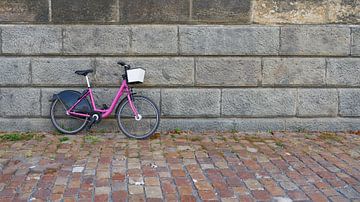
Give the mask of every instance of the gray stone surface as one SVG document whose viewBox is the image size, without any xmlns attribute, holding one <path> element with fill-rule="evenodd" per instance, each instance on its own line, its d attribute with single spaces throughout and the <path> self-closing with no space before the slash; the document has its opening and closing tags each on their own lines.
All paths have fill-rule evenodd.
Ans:
<svg viewBox="0 0 360 202">
<path fill-rule="evenodd" d="M 24 0 L 4 0 L 0 1 L 0 21 L 5 22 L 44 22 L 48 21 L 48 0 L 38 0 L 34 1 Z"/>
<path fill-rule="evenodd" d="M 359 199 L 360 197 L 360 193 L 353 188 L 349 185 L 348 184 L 343 187 L 341 187 L 337 188 L 337 192 L 338 191 L 344 195 L 345 195 L 346 198 L 353 199 Z"/>
<path fill-rule="evenodd" d="M 116 0 L 103 0 L 99 1 L 97 0 L 79 0 L 75 1 L 69 0 L 56 0 L 52 2 L 52 20 L 55 22 L 62 22 L 60 23 L 73 22 L 114 22 L 118 21 L 118 8 L 117 4 L 118 4 Z"/>
<path fill-rule="evenodd" d="M 358 58 L 334 58 L 332 59 L 328 59 L 327 68 L 327 84 L 329 85 L 344 86 L 360 86 L 360 59 Z"/>
<path fill-rule="evenodd" d="M 196 131 L 216 130 L 223 131 L 235 130 L 242 131 L 315 130 L 325 131 L 360 130 L 360 64 L 359 25 L 334 25 L 324 26 L 314 25 L 282 26 L 281 47 L 285 57 L 279 57 L 279 26 L 243 25 L 127 25 L 121 26 L 102 21 L 104 25 L 41 25 L 0 25 L 0 130 L 53 130 L 49 118 L 50 96 L 64 89 L 77 89 L 81 91 L 86 88 L 85 77 L 74 74 L 75 70 L 94 69 L 94 73 L 89 75 L 99 108 L 103 103 L 109 106 L 119 87 L 123 68 L 115 63 L 120 59 L 136 67 L 140 66 L 146 70 L 145 84 L 133 85 L 137 94 L 149 96 L 162 110 L 162 129 L 188 129 Z M 230 0 L 222 2 L 213 1 L 203 3 L 203 11 L 219 4 L 219 11 L 224 8 L 224 12 L 218 15 L 231 18 L 239 16 L 227 16 L 225 2 Z M 119 131 L 115 119 L 108 119 L 93 129 Z M 181 23 L 176 17 L 170 16 L 162 21 Z M 212 16 L 214 21 L 222 19 Z M 353 30 L 351 39 L 349 28 Z M 350 57 L 350 47 L 354 56 Z M 157 13 L 153 15 L 168 15 L 161 13 Z M 29 21 L 36 19 L 29 17 Z"/>
<path fill-rule="evenodd" d="M 329 4 L 328 0 L 305 1 L 291 0 L 252 0 L 252 12 L 253 22 L 257 24 L 321 24 L 327 21 L 328 17 L 326 12 L 329 6 Z M 334 0 L 329 0 L 330 1 Z"/>
<path fill-rule="evenodd" d="M 135 58 L 122 58 L 120 59 L 130 64 L 133 67 L 141 67 L 146 70 L 145 77 L 143 85 L 149 86 L 162 85 L 166 86 L 175 85 L 194 85 L 194 58 L 163 57 L 148 57 L 144 58 L 140 57 Z M 97 83 L 104 85 L 119 85 L 122 80 L 121 76 L 124 72 L 123 68 L 117 64 L 118 58 L 96 58 L 96 79 Z"/>
<path fill-rule="evenodd" d="M 64 52 L 72 54 L 119 54 L 128 53 L 130 48 L 130 28 L 127 26 L 118 26 L 100 25 L 95 26 L 71 26 L 65 27 L 64 32 Z"/>
<path fill-rule="evenodd" d="M 360 56 L 360 27 L 355 27 L 357 28 L 352 28 L 352 45 L 351 54 L 356 56 Z"/>
<path fill-rule="evenodd" d="M 178 53 L 178 46 L 177 27 L 169 25 L 165 26 L 163 25 L 143 26 L 132 26 L 132 53 L 137 54 L 153 54 L 172 55 Z"/>
<path fill-rule="evenodd" d="M 263 70 L 262 81 L 263 85 L 293 86 L 316 85 L 325 85 L 325 74 L 326 64 L 325 59 L 321 58 L 263 58 Z"/>
<path fill-rule="evenodd" d="M 159 129 L 162 131 L 167 131 L 176 129 L 176 128 L 187 131 L 188 130 L 197 132 L 208 131 L 230 131 L 234 129 L 235 125 L 234 126 L 234 121 L 230 119 L 221 119 L 217 118 L 205 119 L 165 119 L 165 118 L 161 120 Z"/>
<path fill-rule="evenodd" d="M 166 116 L 179 117 L 190 117 L 194 116 L 209 117 L 216 117 L 220 115 L 220 89 L 163 89 L 161 92 L 161 101 L 162 115 Z"/>
<path fill-rule="evenodd" d="M 29 118 L 4 118 L 0 117 L 0 131 L 54 131 L 55 129 L 52 125 L 50 119 Z"/>
<path fill-rule="evenodd" d="M 184 55 L 193 55 L 191 54 L 200 55 L 277 55 L 279 50 L 279 27 L 263 27 L 241 26 L 180 26 L 179 30 L 180 40 L 180 53 Z"/>
<path fill-rule="evenodd" d="M 265 125 L 261 124 L 261 119 L 217 119 L 219 118 L 211 119 L 169 119 L 163 118 L 161 121 L 159 130 L 164 131 L 173 130 L 176 128 L 183 130 L 189 130 L 198 132 L 207 131 L 232 131 L 234 128 L 239 131 L 245 131 L 252 132 L 272 130 L 275 131 L 277 127 L 281 128 L 281 127 L 286 120 L 286 130 L 291 131 L 356 131 L 360 129 L 360 119 L 356 118 L 292 118 L 281 120 L 275 119 L 265 121 Z M 8 131 L 10 127 L 12 131 L 54 131 L 55 129 L 48 118 L 6 118 L 0 117 L 0 131 Z M 101 124 L 95 125 L 92 130 L 110 131 L 115 132 L 113 131 L 120 132 L 115 119 L 106 119 L 101 122 Z M 235 122 L 240 121 L 245 123 L 240 126 Z M 269 127 L 264 127 L 268 125 Z"/>
<path fill-rule="evenodd" d="M 236 119 L 234 120 L 235 128 L 236 131 L 253 131 L 251 132 L 258 131 L 281 131 L 285 130 L 285 120 L 283 119 L 264 119 L 256 118 L 246 119 L 240 118 L 242 119 Z"/>
<path fill-rule="evenodd" d="M 187 0 L 149 0 L 145 1 L 139 0 L 123 0 L 119 2 L 120 4 L 120 22 L 123 23 L 165 23 L 184 22 L 189 20 L 189 9 L 190 5 Z"/>
<path fill-rule="evenodd" d="M 288 89 L 223 89 L 222 94 L 222 115 L 229 116 L 256 117 L 288 116 L 295 116 L 296 90 Z"/>
<path fill-rule="evenodd" d="M 112 102 L 115 97 L 118 90 L 118 88 L 94 88 L 93 91 L 97 107 L 102 108 L 102 105 L 105 104 L 109 107 L 110 107 Z M 49 117 L 50 113 L 50 108 L 51 102 L 49 102 L 49 99 L 52 98 L 52 95 L 61 92 L 62 90 L 66 90 L 68 88 L 45 88 L 41 89 L 42 94 L 41 99 L 42 116 L 47 117 Z M 159 107 L 160 107 L 160 89 L 143 89 L 135 88 L 134 91 L 138 95 L 140 95 L 145 96 L 149 98 Z M 87 88 L 71 88 L 72 90 L 76 90 L 80 92 Z M 120 100 L 125 97 L 123 95 Z"/>
<path fill-rule="evenodd" d="M 5 116 L 36 116 L 40 115 L 40 89 L 20 88 L 0 88 L 0 116 L 4 117 Z M 12 129 L 9 127 L 10 131 Z"/>
<path fill-rule="evenodd" d="M 285 55 L 338 55 L 340 56 L 345 55 L 349 55 L 350 51 L 349 47 L 350 43 L 350 28 L 342 26 L 286 26 L 281 28 L 281 36 L 280 54 Z"/>
<path fill-rule="evenodd" d="M 205 0 L 192 0 L 192 19 L 194 20 L 208 22 L 216 22 L 231 23 L 229 22 L 238 23 L 250 23 L 251 1 L 249 0 L 244 0 L 240 1 L 236 0 L 215 0 L 211 1 Z"/>
<path fill-rule="evenodd" d="M 3 53 L 22 54 L 51 54 L 60 53 L 62 45 L 61 33 L 61 29 L 59 26 L 39 25 L 26 25 L 22 26 L 16 25 L 11 25 L 7 26 L 1 26 L 2 32 L 2 49 Z"/>
<path fill-rule="evenodd" d="M 339 100 L 339 115 L 344 116 L 360 116 L 360 90 L 358 89 L 340 89 Z"/>
<path fill-rule="evenodd" d="M 11 58 L 1 57 L 0 60 L 0 85 L 16 85 L 29 84 L 30 82 L 30 59 L 28 58 Z"/>
<path fill-rule="evenodd" d="M 336 89 L 299 89 L 298 92 L 298 115 L 301 116 L 337 116 L 338 112 L 338 94 Z"/>
<path fill-rule="evenodd" d="M 251 58 L 232 58 L 202 58 L 196 59 L 196 84 L 201 85 L 209 85 L 232 86 L 257 86 L 261 79 L 261 59 Z"/>
<path fill-rule="evenodd" d="M 291 131 L 356 131 L 360 129 L 360 119 L 354 118 L 291 118 L 286 120 L 286 130 Z"/>
<path fill-rule="evenodd" d="M 91 62 L 91 59 L 87 58 L 32 58 L 32 80 L 33 84 L 40 85 L 46 85 L 50 86 L 61 85 L 61 86 L 68 85 L 78 85 L 86 87 L 86 81 L 84 76 L 78 75 L 74 73 L 77 70 L 93 69 Z M 93 73 L 89 74 L 90 82 L 93 81 Z"/>
</svg>

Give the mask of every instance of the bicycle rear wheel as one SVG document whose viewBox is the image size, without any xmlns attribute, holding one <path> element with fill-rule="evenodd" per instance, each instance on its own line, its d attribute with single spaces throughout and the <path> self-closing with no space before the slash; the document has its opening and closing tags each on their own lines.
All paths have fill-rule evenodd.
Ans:
<svg viewBox="0 0 360 202">
<path fill-rule="evenodd" d="M 66 134 L 74 134 L 79 132 L 84 129 L 86 125 L 88 122 L 88 117 L 85 118 L 77 117 L 66 115 L 66 110 L 67 112 L 66 106 L 62 103 L 60 99 L 57 99 L 52 102 L 51 106 L 50 111 L 51 120 L 55 128 L 60 132 Z"/>
<path fill-rule="evenodd" d="M 160 114 L 158 109 L 156 105 L 149 98 L 142 96 L 133 96 L 133 102 L 135 107 L 140 115 L 138 120 L 135 119 L 134 114 L 127 99 L 122 102 L 119 106 L 119 109 L 117 113 L 117 121 L 120 129 L 127 137 L 139 139 L 144 139 L 154 134 L 159 126 L 160 120 Z"/>
</svg>

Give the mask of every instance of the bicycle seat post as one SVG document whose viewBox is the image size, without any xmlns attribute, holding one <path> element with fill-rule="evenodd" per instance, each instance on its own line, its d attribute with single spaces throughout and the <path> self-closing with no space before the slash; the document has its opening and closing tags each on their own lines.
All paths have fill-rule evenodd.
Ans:
<svg viewBox="0 0 360 202">
<path fill-rule="evenodd" d="M 85 76 L 86 78 L 86 80 L 88 88 L 90 88 L 90 83 L 87 75 Z"/>
</svg>

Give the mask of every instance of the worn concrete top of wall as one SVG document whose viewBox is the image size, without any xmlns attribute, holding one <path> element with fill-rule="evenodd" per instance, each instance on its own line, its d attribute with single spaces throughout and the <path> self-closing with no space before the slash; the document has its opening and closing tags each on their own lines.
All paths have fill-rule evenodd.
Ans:
<svg viewBox="0 0 360 202">
<path fill-rule="evenodd" d="M 335 23 L 346 24 L 360 24 L 360 0 L 150 0 L 146 1 L 136 0 L 79 0 L 75 1 L 71 0 L 2 0 L 0 3 L 0 23 L 7 23 L 21 22 L 42 23 L 92 23 L 115 24 L 210 24 L 218 23 L 221 24 L 331 24 Z"/>
</svg>

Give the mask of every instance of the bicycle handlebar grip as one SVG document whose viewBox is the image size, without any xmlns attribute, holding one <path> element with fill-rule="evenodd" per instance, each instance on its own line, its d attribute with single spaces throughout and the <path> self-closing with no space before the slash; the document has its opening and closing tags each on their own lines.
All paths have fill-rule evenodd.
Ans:
<svg viewBox="0 0 360 202">
<path fill-rule="evenodd" d="M 125 66 L 126 64 L 126 63 L 122 61 L 118 61 L 120 62 L 116 63 L 122 66 Z"/>
</svg>

